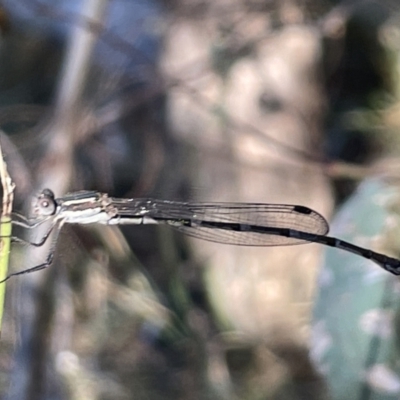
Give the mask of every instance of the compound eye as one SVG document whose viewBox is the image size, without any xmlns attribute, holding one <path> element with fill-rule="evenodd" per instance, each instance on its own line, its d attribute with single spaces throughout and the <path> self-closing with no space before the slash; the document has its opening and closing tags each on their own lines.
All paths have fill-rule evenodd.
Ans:
<svg viewBox="0 0 400 400">
<path fill-rule="evenodd" d="M 34 213 L 38 216 L 49 216 L 54 215 L 56 211 L 57 205 L 54 194 L 51 190 L 47 189 L 44 189 L 40 195 L 38 197 L 35 204 L 34 205 Z"/>
</svg>

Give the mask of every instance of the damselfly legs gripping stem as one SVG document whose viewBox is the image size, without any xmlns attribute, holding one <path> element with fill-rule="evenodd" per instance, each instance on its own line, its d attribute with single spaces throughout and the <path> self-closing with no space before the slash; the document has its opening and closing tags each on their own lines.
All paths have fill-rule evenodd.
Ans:
<svg viewBox="0 0 400 400">
<path fill-rule="evenodd" d="M 106 194 L 90 191 L 76 192 L 57 199 L 51 190 L 45 189 L 38 197 L 34 206 L 34 219 L 27 219 L 20 216 L 12 222 L 22 227 L 32 229 L 47 221 L 51 224 L 49 230 L 38 243 L 29 243 L 38 247 L 42 246 L 53 233 L 51 249 L 45 261 L 41 264 L 9 275 L 3 282 L 14 276 L 36 271 L 49 267 L 52 263 L 59 233 L 64 224 L 87 224 L 96 223 L 111 225 L 166 224 L 193 237 L 219 243 L 249 246 L 273 246 L 290 245 L 313 242 L 341 249 L 371 260 L 392 274 L 400 275 L 400 260 L 386 256 L 327 235 L 329 228 L 327 221 L 318 213 L 304 206 L 272 204 L 244 203 L 189 203 L 147 199 L 120 199 L 110 197 Z M 24 242 L 20 239 L 12 238 L 17 242 Z"/>
</svg>

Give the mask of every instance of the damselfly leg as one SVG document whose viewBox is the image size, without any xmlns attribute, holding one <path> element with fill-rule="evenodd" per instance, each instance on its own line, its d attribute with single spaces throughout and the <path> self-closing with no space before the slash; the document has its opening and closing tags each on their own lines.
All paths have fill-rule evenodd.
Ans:
<svg viewBox="0 0 400 400">
<path fill-rule="evenodd" d="M 40 247 L 44 245 L 51 234 L 53 230 L 55 225 L 53 223 L 48 230 L 43 236 L 42 239 L 38 242 L 32 242 L 21 238 L 17 236 L 11 236 L 11 241 L 15 243 L 18 243 L 26 245 L 30 245 L 36 247 Z M 33 226 L 26 226 L 19 223 L 19 221 L 10 221 L 15 225 L 20 226 L 24 228 L 31 229 L 35 228 L 38 226 L 37 224 Z M 0 235 L 0 239 L 5 236 Z"/>
<path fill-rule="evenodd" d="M 38 227 L 48 220 L 50 218 L 44 218 L 39 220 L 37 219 L 29 219 L 22 215 L 18 213 L 12 212 L 12 219 L 11 223 L 22 228 L 27 229 L 34 229 Z M 39 242 L 34 242 L 28 241 L 17 236 L 12 236 L 11 241 L 15 243 L 19 243 L 36 247 L 40 247 L 45 244 L 47 240 L 54 228 L 55 224 L 54 221 L 48 230 Z M 1 234 L 0 238 L 2 238 Z"/>
<path fill-rule="evenodd" d="M 42 239 L 38 242 L 34 242 L 28 241 L 24 239 L 20 238 L 16 236 L 12 236 L 11 239 L 12 242 L 24 244 L 29 245 L 36 247 L 40 247 L 44 245 L 47 241 L 55 227 L 55 224 L 53 223 L 48 230 L 43 236 Z M 33 227 L 28 227 L 31 228 Z"/>
<path fill-rule="evenodd" d="M 32 218 L 27 218 L 19 213 L 13 212 L 11 216 L 12 216 L 12 221 L 11 221 L 13 225 L 19 226 L 26 229 L 33 229 L 39 226 L 45 222 L 49 220 L 49 217 L 41 218 L 42 219 Z"/>
<path fill-rule="evenodd" d="M 40 247 L 46 242 L 52 231 L 54 231 L 54 236 L 52 240 L 51 246 L 47 256 L 44 262 L 33 267 L 28 268 L 14 273 L 9 274 L 4 280 L 0 281 L 0 284 L 5 282 L 11 278 L 11 277 L 38 271 L 49 267 L 53 262 L 58 239 L 62 226 L 62 222 L 58 222 L 53 224 L 40 243 L 25 242 L 33 246 Z M 23 240 L 18 238 L 19 241 L 26 242 Z"/>
</svg>

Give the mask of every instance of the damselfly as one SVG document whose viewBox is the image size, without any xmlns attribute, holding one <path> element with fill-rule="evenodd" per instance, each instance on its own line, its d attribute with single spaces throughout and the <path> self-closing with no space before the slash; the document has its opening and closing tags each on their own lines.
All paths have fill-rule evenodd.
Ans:
<svg viewBox="0 0 400 400">
<path fill-rule="evenodd" d="M 371 260 L 395 275 L 400 275 L 400 260 L 363 248 L 333 237 L 326 236 L 330 227 L 325 218 L 315 211 L 304 206 L 292 205 L 249 203 L 193 203 L 146 199 L 122 199 L 110 197 L 106 194 L 92 191 L 83 191 L 70 194 L 56 199 L 52 190 L 44 189 L 36 200 L 33 209 L 34 216 L 31 220 L 20 216 L 12 223 L 27 228 L 34 228 L 46 222 L 50 222 L 50 228 L 39 242 L 30 244 L 38 247 L 43 245 L 53 232 L 54 236 L 51 249 L 45 261 L 41 264 L 9 275 L 3 282 L 14 276 L 40 270 L 49 267 L 53 261 L 55 248 L 60 231 L 64 224 L 89 224 L 96 223 L 111 225 L 165 224 L 191 236 L 218 243 L 249 246 L 275 246 L 299 244 L 313 242 L 341 249 Z M 12 238 L 17 242 L 22 239 Z"/>
</svg>

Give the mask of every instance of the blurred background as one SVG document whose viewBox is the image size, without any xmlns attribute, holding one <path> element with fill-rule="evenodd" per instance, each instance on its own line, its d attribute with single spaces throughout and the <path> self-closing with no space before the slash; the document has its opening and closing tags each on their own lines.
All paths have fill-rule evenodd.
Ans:
<svg viewBox="0 0 400 400">
<path fill-rule="evenodd" d="M 10 173 L 16 185 L 14 209 L 29 216 L 32 198 L 47 186 L 58 196 L 81 189 L 106 192 L 115 197 L 148 197 L 184 201 L 235 201 L 298 204 L 313 208 L 332 222 L 331 234 L 394 257 L 400 257 L 399 233 L 400 9 L 399 1 L 269 0 L 1 0 L 0 5 L 0 141 Z M 59 240 L 54 265 L 47 270 L 12 278 L 7 284 L 6 311 L 0 343 L 0 394 L 2 399 L 155 399 L 399 399 L 400 375 L 397 314 L 400 288 L 397 279 L 365 259 L 314 244 L 265 248 L 235 247 L 189 239 L 166 227 L 65 227 Z M 43 262 L 49 249 L 13 245 L 11 270 L 28 268 Z M 36 229 L 29 238 L 37 241 L 42 235 Z"/>
</svg>

